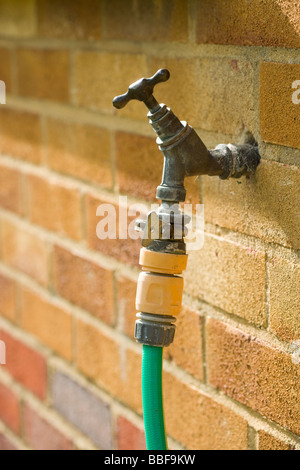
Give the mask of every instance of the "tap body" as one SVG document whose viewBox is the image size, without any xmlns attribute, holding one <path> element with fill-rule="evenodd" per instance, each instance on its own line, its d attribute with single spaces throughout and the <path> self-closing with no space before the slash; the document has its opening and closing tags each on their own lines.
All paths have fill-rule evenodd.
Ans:
<svg viewBox="0 0 300 470">
<path fill-rule="evenodd" d="M 208 150 L 204 143 L 192 127 L 184 121 L 180 121 L 165 104 L 159 104 L 152 94 L 155 85 L 170 78 L 170 73 L 165 69 L 160 69 L 152 78 L 139 80 L 131 85 L 126 94 L 116 97 L 113 102 L 114 106 L 119 109 L 123 107 L 132 99 L 142 100 L 149 110 L 148 117 L 150 123 L 157 136 L 157 143 L 164 156 L 164 161 L 162 181 L 157 190 L 157 198 L 163 201 L 175 203 L 184 202 L 186 195 L 186 191 L 184 187 L 184 178 L 188 176 L 197 176 L 201 175 L 218 176 L 222 179 L 232 178 L 238 178 L 245 174 L 254 173 L 260 161 L 257 145 L 246 144 L 242 145 L 224 144 L 219 145 L 213 150 Z"/>
<path fill-rule="evenodd" d="M 184 178 L 187 176 L 194 176 L 203 174 L 214 175 L 221 175 L 223 171 L 217 160 L 219 159 L 213 157 L 193 128 L 184 121 L 180 121 L 166 105 L 160 105 L 160 108 L 148 113 L 149 122 L 157 135 L 157 143 L 164 156 L 164 161 L 162 181 L 157 190 L 157 198 L 163 201 L 176 202 L 184 202 L 186 195 L 186 191 L 184 187 Z"/>
</svg>

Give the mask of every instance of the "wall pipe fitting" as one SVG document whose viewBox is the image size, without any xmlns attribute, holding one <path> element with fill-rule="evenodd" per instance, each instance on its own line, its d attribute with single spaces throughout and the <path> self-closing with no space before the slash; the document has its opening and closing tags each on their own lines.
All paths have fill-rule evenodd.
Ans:
<svg viewBox="0 0 300 470">
<path fill-rule="evenodd" d="M 182 302 L 183 284 L 182 272 L 186 269 L 187 260 L 186 247 L 184 238 L 187 233 L 186 226 L 189 218 L 180 211 L 179 203 L 185 201 L 186 193 L 184 185 L 184 177 L 201 175 L 218 176 L 222 179 L 235 178 L 254 173 L 260 161 L 257 145 L 246 144 L 242 145 L 224 144 L 219 145 L 213 150 L 208 150 L 194 129 L 184 121 L 180 121 L 165 104 L 159 104 L 153 96 L 153 90 L 156 84 L 167 81 L 171 75 L 167 69 L 161 69 L 150 78 L 143 78 L 130 85 L 126 93 L 114 98 L 113 105 L 119 110 L 134 99 L 144 102 L 148 109 L 148 119 L 157 136 L 157 143 L 164 157 L 162 183 L 157 187 L 156 197 L 161 200 L 161 205 L 157 211 L 149 212 L 145 221 L 136 221 L 136 228 L 143 232 L 140 262 L 142 269 L 138 281 L 136 305 L 138 311 L 135 332 L 136 341 L 143 344 L 142 381 L 143 409 L 147 450 L 163 450 L 167 448 L 167 444 L 164 424 L 162 390 L 162 348 L 171 344 L 174 338 L 176 317 L 180 312 Z"/>
</svg>

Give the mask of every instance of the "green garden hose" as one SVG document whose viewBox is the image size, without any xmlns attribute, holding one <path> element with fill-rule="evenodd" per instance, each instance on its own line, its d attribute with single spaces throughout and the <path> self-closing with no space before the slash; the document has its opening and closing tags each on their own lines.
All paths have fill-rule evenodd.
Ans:
<svg viewBox="0 0 300 470">
<path fill-rule="evenodd" d="M 147 450 L 167 450 L 167 442 L 165 430 L 163 406 L 162 379 L 162 370 L 163 348 L 143 344 L 142 371 L 142 386 L 143 408 L 144 421 L 145 431 Z"/>
</svg>

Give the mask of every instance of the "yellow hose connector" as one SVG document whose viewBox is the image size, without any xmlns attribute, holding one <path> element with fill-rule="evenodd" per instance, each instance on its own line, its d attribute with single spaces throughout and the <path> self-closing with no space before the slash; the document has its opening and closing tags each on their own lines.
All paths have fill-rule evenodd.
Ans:
<svg viewBox="0 0 300 470">
<path fill-rule="evenodd" d="M 165 274 L 169 274 L 178 275 L 182 273 L 186 269 L 188 256 L 187 254 L 174 254 L 161 252 L 157 252 L 142 248 L 140 251 L 140 256 L 139 263 L 143 270 Z"/>
<path fill-rule="evenodd" d="M 136 307 L 138 311 L 161 315 L 167 315 L 176 316 L 180 313 L 182 300 L 183 286 L 183 280 L 181 277 L 162 275 L 147 273 L 141 273 L 139 276 L 136 300 Z"/>
<path fill-rule="evenodd" d="M 135 336 L 138 342 L 159 346 L 165 346 L 174 339 L 175 328 L 174 321 L 181 310 L 183 290 L 183 278 L 179 276 L 186 268 L 188 255 L 184 254 L 172 254 L 152 251 L 142 248 L 140 254 L 140 263 L 142 270 L 139 276 L 138 280 L 136 300 L 136 307 L 139 312 L 136 324 L 136 332 Z"/>
</svg>

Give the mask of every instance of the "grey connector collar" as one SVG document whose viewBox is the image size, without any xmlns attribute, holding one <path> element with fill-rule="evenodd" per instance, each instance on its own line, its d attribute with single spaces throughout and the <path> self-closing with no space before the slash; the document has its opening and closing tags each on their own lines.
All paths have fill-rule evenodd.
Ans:
<svg viewBox="0 0 300 470">
<path fill-rule="evenodd" d="M 148 345 L 160 347 L 166 347 L 170 345 L 173 341 L 176 327 L 174 323 L 177 319 L 175 317 L 166 315 L 160 315 L 144 313 L 138 313 L 137 316 L 137 320 L 135 324 L 135 338 L 137 342 Z"/>
</svg>

